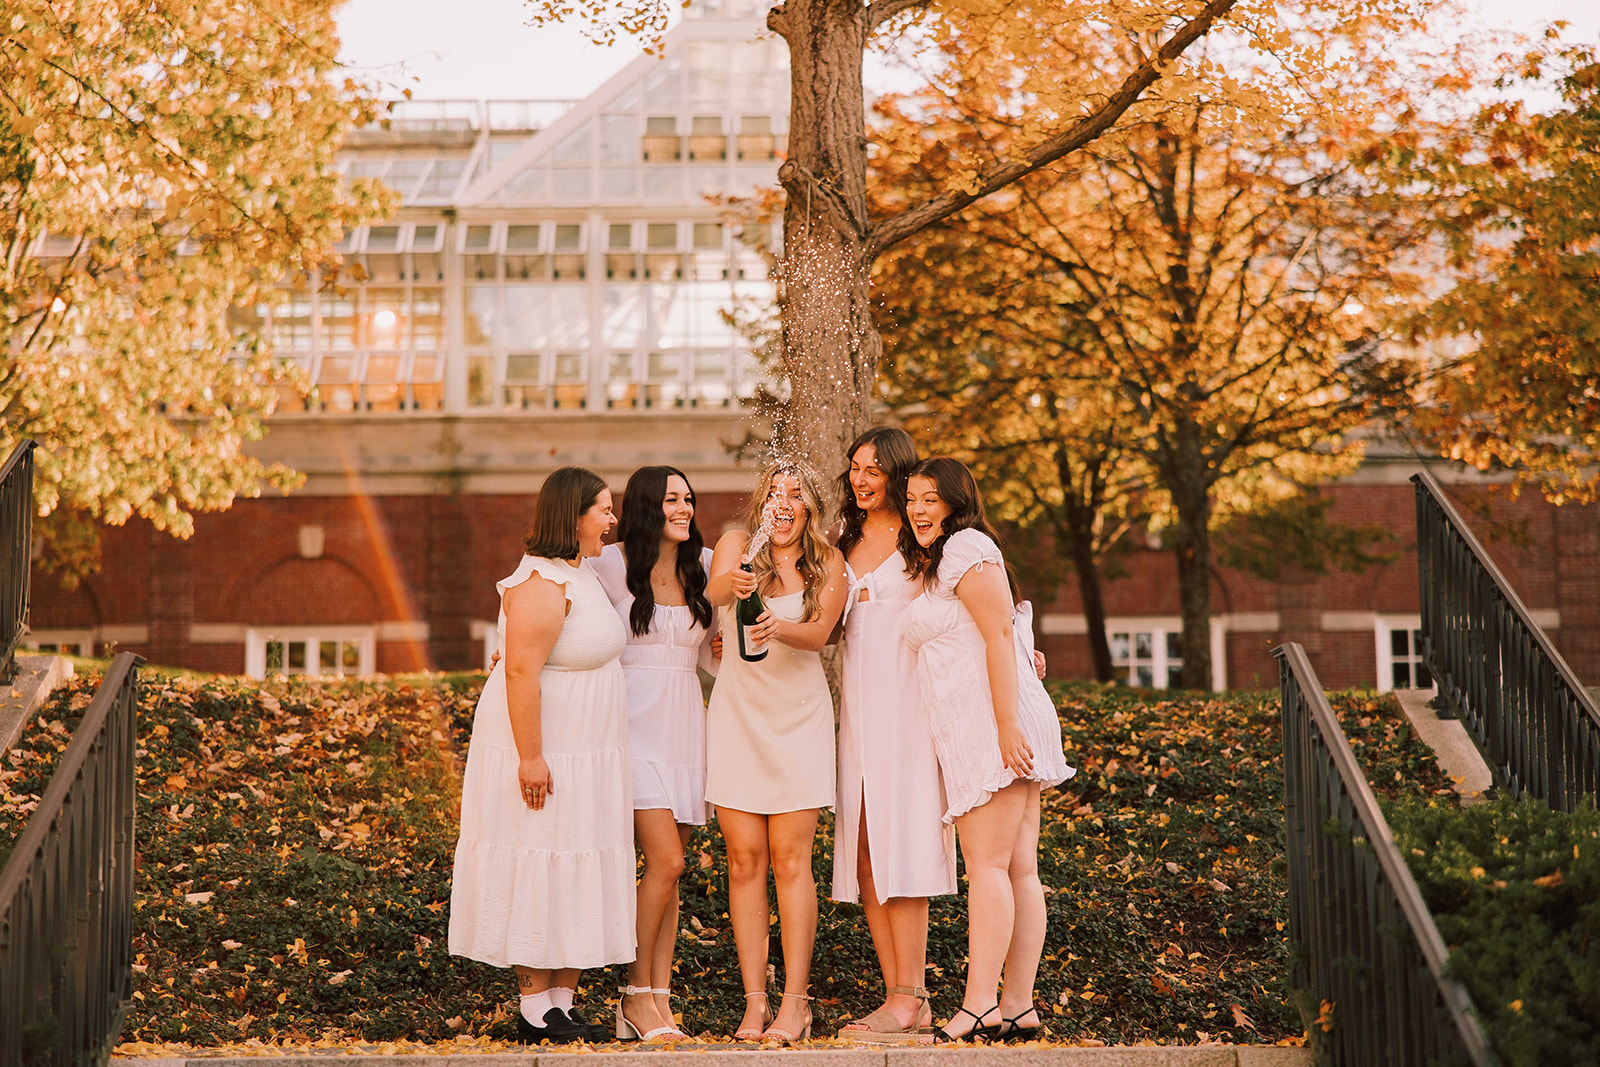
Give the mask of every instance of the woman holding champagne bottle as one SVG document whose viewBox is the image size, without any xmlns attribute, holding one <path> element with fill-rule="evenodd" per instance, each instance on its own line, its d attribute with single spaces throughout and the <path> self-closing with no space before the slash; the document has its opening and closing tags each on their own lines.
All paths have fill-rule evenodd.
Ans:
<svg viewBox="0 0 1600 1067">
<path fill-rule="evenodd" d="M 789 1041 L 809 1037 L 811 1020 L 807 988 L 818 913 L 811 854 L 820 810 L 834 803 L 834 726 L 832 701 L 820 655 L 843 611 L 846 589 L 842 555 L 826 541 L 821 525 L 821 498 L 815 479 L 796 464 L 779 463 L 764 470 L 746 513 L 744 527 L 722 536 L 715 549 L 706 594 L 713 605 L 735 608 L 724 613 L 723 661 L 707 712 L 707 801 L 715 805 L 728 856 L 730 915 L 747 1005 L 735 1038 Z M 766 987 L 770 906 L 765 889 L 769 866 L 775 879 L 784 963 L 784 992 L 776 1017 L 770 1009 Z"/>
</svg>

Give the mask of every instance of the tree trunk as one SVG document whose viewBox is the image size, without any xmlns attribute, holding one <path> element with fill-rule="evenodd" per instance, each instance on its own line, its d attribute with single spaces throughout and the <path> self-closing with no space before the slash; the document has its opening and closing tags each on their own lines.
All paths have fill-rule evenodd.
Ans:
<svg viewBox="0 0 1600 1067">
<path fill-rule="evenodd" d="M 1080 598 L 1086 621 L 1086 631 L 1095 678 L 1102 682 L 1115 681 L 1115 675 L 1106 632 L 1106 617 L 1096 540 L 1096 520 L 1104 502 L 1092 487 L 1087 494 L 1095 499 L 1081 500 L 1075 490 L 1077 482 L 1073 475 L 1070 457 L 1062 445 L 1054 449 L 1058 480 L 1063 492 L 1062 522 L 1057 524 L 1058 536 L 1064 541 L 1078 581 Z M 1084 483 L 1091 487 L 1100 485 L 1098 477 L 1092 471 Z"/>
<path fill-rule="evenodd" d="M 782 362 L 790 387 L 789 403 L 775 428 L 774 452 L 778 457 L 802 460 L 812 467 L 831 494 L 833 477 L 844 467 L 847 445 L 866 427 L 882 344 L 869 306 L 871 261 L 864 244 L 868 226 L 862 62 L 869 28 L 866 8 L 856 0 L 790 0 L 769 12 L 768 25 L 787 40 L 791 58 L 791 111 L 787 158 L 778 174 L 786 192 L 783 253 L 778 268 Z"/>
<path fill-rule="evenodd" d="M 1212 502 L 1198 426 L 1183 421 L 1179 426 L 1167 482 L 1177 514 L 1175 553 L 1177 566 L 1182 627 L 1183 661 L 1181 679 L 1184 688 L 1211 689 L 1210 617 L 1211 544 L 1210 529 Z"/>
</svg>

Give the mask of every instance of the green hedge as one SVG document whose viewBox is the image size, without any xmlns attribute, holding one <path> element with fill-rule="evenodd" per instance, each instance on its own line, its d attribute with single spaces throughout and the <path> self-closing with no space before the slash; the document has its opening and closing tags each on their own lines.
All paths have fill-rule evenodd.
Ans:
<svg viewBox="0 0 1600 1067">
<path fill-rule="evenodd" d="M 1600 814 L 1590 805 L 1570 815 L 1553 812 L 1540 802 L 1504 799 L 1463 809 L 1413 798 L 1388 802 L 1385 815 L 1451 953 L 1451 968 L 1468 987 L 1493 1045 L 1512 1067 L 1600 1063 Z"/>
<path fill-rule="evenodd" d="M 514 986 L 507 973 L 447 955 L 445 940 L 459 781 L 480 676 L 374 683 L 151 678 L 141 691 L 135 1001 L 122 1037 L 129 1042 L 215 1046 L 249 1040 L 473 1041 L 511 1037 Z M 1056 1040 L 1120 1043 L 1293 1042 L 1303 1030 L 1288 1001 L 1280 722 L 1275 693 L 1173 693 L 1055 684 L 1069 757 L 1080 776 L 1046 795 L 1039 864 L 1049 895 L 1050 932 L 1037 997 Z M 714 828 L 697 832 L 684 882 L 676 991 L 688 1030 L 727 1033 L 743 1007 L 727 916 L 725 858 Z M 1412 738 L 1392 699 L 1361 692 L 1334 695 L 1334 704 L 1380 795 L 1428 795 L 1450 789 L 1427 749 Z M 822 901 L 813 985 L 821 1034 L 873 1006 L 881 995 L 875 959 L 859 907 Z M 958 1005 L 966 946 L 964 898 L 939 898 L 931 909 L 929 984 L 941 1017 Z M 43 778 L 17 775 L 0 818 L 16 821 Z M 602 1010 L 621 973 L 586 972 L 583 1002 Z M 823 819 L 814 871 L 825 894 L 832 871 L 832 824 Z M 86 700 L 98 678 L 75 679 L 58 708 Z"/>
</svg>

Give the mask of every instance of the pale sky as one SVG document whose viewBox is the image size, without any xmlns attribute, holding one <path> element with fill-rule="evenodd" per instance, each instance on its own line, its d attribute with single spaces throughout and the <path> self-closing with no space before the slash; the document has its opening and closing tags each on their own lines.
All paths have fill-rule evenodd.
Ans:
<svg viewBox="0 0 1600 1067">
<path fill-rule="evenodd" d="M 344 60 L 385 85 L 385 97 L 409 86 L 415 98 L 579 98 L 587 94 L 639 53 L 638 47 L 625 42 L 608 49 L 589 44 L 574 27 L 529 27 L 525 0 L 388 0 L 347 0 L 339 16 Z M 1466 0 L 1489 27 L 1529 30 L 1558 17 L 1569 21 L 1568 39 L 1600 37 L 1600 3 L 1595 0 Z"/>
</svg>

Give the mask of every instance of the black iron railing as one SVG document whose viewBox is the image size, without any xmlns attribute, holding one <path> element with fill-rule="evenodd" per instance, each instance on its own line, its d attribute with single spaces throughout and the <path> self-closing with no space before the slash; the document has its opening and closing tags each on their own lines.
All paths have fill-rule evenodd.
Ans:
<svg viewBox="0 0 1600 1067">
<path fill-rule="evenodd" d="M 1313 1024 L 1313 1038 L 1324 1045 L 1317 1062 L 1350 1067 L 1406 1067 L 1458 1062 L 1483 1067 L 1497 1062 L 1475 1018 L 1464 986 L 1446 973 L 1447 950 L 1301 645 L 1289 643 L 1274 650 L 1279 660 L 1283 726 L 1290 934 L 1299 949 L 1291 982 L 1313 1011 L 1331 1004 L 1331 1030 Z"/>
<path fill-rule="evenodd" d="M 1423 472 L 1412 479 L 1416 486 L 1419 579 L 1421 592 L 1421 656 L 1434 676 L 1442 696 L 1455 710 L 1482 751 L 1497 781 L 1518 796 L 1531 795 L 1558 810 L 1572 811 L 1582 797 L 1600 790 L 1600 711 L 1431 476 Z"/>
<path fill-rule="evenodd" d="M 136 656 L 125 652 L 115 658 L 0 876 L 0 1066 L 79 1067 L 107 1061 L 128 1008 L 130 996 L 134 874 Z"/>
<path fill-rule="evenodd" d="M 14 450 L 0 470 L 0 684 L 10 683 L 16 676 L 15 652 L 26 629 L 28 618 L 33 502 L 34 440 L 24 440 Z"/>
</svg>

